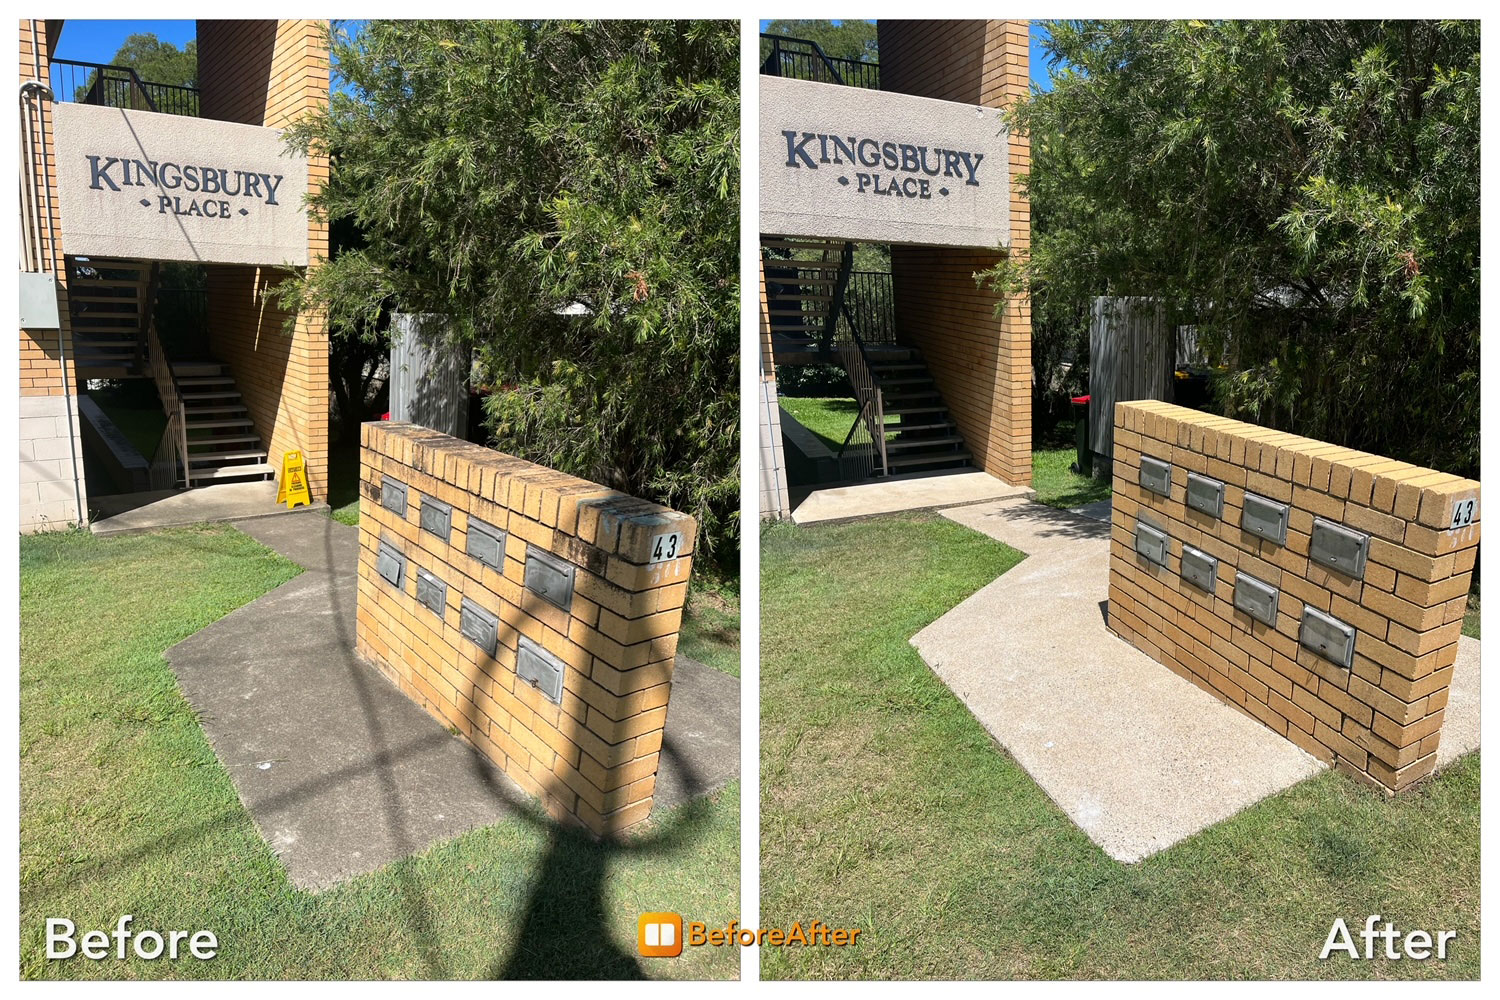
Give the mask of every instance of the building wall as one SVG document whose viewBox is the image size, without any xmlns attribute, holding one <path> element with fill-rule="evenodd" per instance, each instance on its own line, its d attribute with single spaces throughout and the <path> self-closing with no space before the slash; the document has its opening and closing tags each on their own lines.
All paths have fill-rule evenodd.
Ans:
<svg viewBox="0 0 1500 1000">
<path fill-rule="evenodd" d="M 645 820 L 651 808 L 696 533 L 693 518 L 577 478 L 409 423 L 373 422 L 362 425 L 360 551 L 356 636 L 358 649 L 418 704 L 452 728 L 561 819 L 571 817 L 600 835 Z M 573 567 L 573 591 L 566 610 L 540 596 L 528 582 L 529 566 L 549 553 Z M 518 654 L 533 642 L 563 663 L 557 700 L 518 675 Z M 505 533 L 500 567 L 470 555 L 469 542 L 476 518 Z M 465 603 L 496 620 L 494 653 L 464 630 Z M 427 497 L 452 507 L 447 538 L 423 525 Z M 418 600 L 418 570 L 435 576 L 446 589 L 429 605 Z M 405 566 L 396 584 L 379 570 L 382 544 Z M 672 552 L 656 552 L 656 538 L 677 531 L 682 537 Z M 407 487 L 387 508 L 383 488 L 388 479 Z"/>
<path fill-rule="evenodd" d="M 284 451 L 299 448 L 307 461 L 309 483 L 315 499 L 326 496 L 329 444 L 328 336 L 322 316 L 310 311 L 293 316 L 267 299 L 265 292 L 287 276 L 275 267 L 209 266 L 207 283 L 210 351 L 230 367 L 257 430 L 268 450 L 268 461 L 279 470 Z M 327 102 L 329 83 L 328 51 L 321 32 L 326 22 L 315 20 L 198 21 L 201 115 L 206 118 L 280 128 Z M 328 254 L 327 226 L 309 219 L 309 267 Z M 328 176 L 328 158 L 316 155 L 309 157 L 309 191 L 315 190 Z"/>
<path fill-rule="evenodd" d="M 760 515 L 764 520 L 790 516 L 790 503 L 787 486 L 783 437 L 781 429 L 763 259 L 759 264 L 760 392 L 757 400 L 760 450 Z"/>
<path fill-rule="evenodd" d="M 1161 402 L 1117 403 L 1108 617 L 1110 628 L 1179 674 L 1250 715 L 1326 762 L 1387 792 L 1400 791 L 1433 770 L 1479 541 L 1479 482 Z M 1368 557 L 1363 571 L 1333 569 L 1310 556 L 1316 518 L 1368 536 Z M 1304 607 L 1315 609 L 1356 630 L 1350 667 L 1301 645 Z M 1247 493 L 1287 505 L 1285 545 L 1242 529 Z M 1278 590 L 1275 625 L 1254 618 L 1234 605 L 1237 574 L 1245 574 Z M 1222 514 L 1215 516 L 1186 505 L 1188 472 L 1220 481 L 1224 490 Z M 1219 560 L 1211 594 L 1181 576 L 1184 545 Z M 1136 528 L 1143 520 L 1169 536 L 1165 566 L 1136 553 Z M 1172 465 L 1170 495 L 1164 496 L 1140 484 L 1142 455 Z M 1472 504 L 1473 522 L 1453 529 L 1455 505 Z"/>
<path fill-rule="evenodd" d="M 1000 263 L 1004 255 L 956 249 L 898 246 L 891 248 L 897 327 L 903 342 L 922 350 L 944 399 L 980 468 L 1014 485 L 1031 483 L 1031 423 L 1032 389 L 1030 303 L 1024 295 L 1011 299 L 997 317 L 998 295 L 977 287 L 972 275 Z M 882 20 L 879 25 L 881 87 L 886 90 L 991 107 L 1005 107 L 1028 93 L 1029 29 L 1026 20 L 926 21 Z M 1010 206 L 1012 234 L 1011 253 L 1025 255 L 1029 250 L 1029 203 L 1014 187 Z M 1030 170 L 1029 138 L 1011 134 L 1009 167 L 1013 182 Z"/>
<path fill-rule="evenodd" d="M 31 138 L 35 144 L 34 176 L 41 177 L 43 160 L 46 166 L 46 191 L 39 184 L 35 193 L 42 217 L 43 255 L 47 269 L 57 277 L 60 330 L 19 330 L 20 449 L 19 508 L 21 531 L 30 532 L 62 527 L 85 520 L 87 499 L 82 477 L 82 447 L 76 403 L 76 381 L 64 262 L 61 252 L 59 209 L 50 102 L 37 98 L 41 127 Z M 35 79 L 47 83 L 52 45 L 47 20 L 19 20 L 19 83 Z M 47 214 L 47 195 L 51 197 L 51 215 Z"/>
</svg>

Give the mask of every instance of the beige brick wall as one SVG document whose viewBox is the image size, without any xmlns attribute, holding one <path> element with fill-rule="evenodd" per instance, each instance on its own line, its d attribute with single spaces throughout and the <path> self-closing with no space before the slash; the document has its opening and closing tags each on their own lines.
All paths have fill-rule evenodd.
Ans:
<svg viewBox="0 0 1500 1000">
<path fill-rule="evenodd" d="M 1160 402 L 1117 403 L 1114 416 L 1115 452 L 1109 603 L 1109 627 L 1178 673 L 1269 726 L 1321 759 L 1388 792 L 1400 791 L 1433 770 L 1479 538 L 1479 482 Z M 1315 516 L 1368 535 L 1368 561 L 1360 579 L 1309 558 Z M 1299 644 L 1304 607 L 1312 607 L 1356 628 L 1352 667 L 1348 670 Z M 1246 492 L 1289 506 L 1284 546 L 1241 529 Z M 1279 589 L 1276 625 L 1266 625 L 1233 606 L 1235 578 L 1240 571 Z M 1186 506 L 1188 471 L 1224 482 L 1224 512 L 1217 518 Z M 1218 558 L 1218 578 L 1212 595 L 1180 577 L 1184 544 Z M 1135 552 L 1135 528 L 1143 517 L 1169 535 L 1167 566 L 1158 566 Z M 1139 484 L 1142 454 L 1173 466 L 1171 496 L 1162 496 Z M 1455 504 L 1474 501 L 1473 524 L 1450 531 Z"/>
<path fill-rule="evenodd" d="M 309 483 L 315 499 L 326 495 L 330 402 L 327 331 L 321 314 L 303 311 L 288 327 L 289 314 L 264 297 L 266 289 L 284 279 L 286 273 L 274 268 L 217 265 L 208 267 L 209 350 L 230 367 L 257 431 L 269 452 L 268 461 L 279 470 L 283 454 L 290 449 L 301 450 L 307 462 Z M 318 20 L 198 21 L 201 110 L 204 118 L 281 128 L 328 101 L 329 57 Z M 309 219 L 308 230 L 310 267 L 328 256 L 327 226 Z M 328 178 L 327 156 L 309 157 L 309 189 L 313 190 Z"/>
<path fill-rule="evenodd" d="M 559 818 L 572 817 L 599 835 L 645 820 L 651 808 L 696 531 L 691 517 L 570 476 L 408 423 L 376 422 L 362 427 L 357 649 L 413 699 L 459 733 Z M 524 587 L 529 544 L 572 563 L 576 580 L 570 609 L 564 612 Z M 517 649 L 524 635 L 566 663 L 560 705 L 516 675 Z M 465 553 L 471 516 L 507 532 L 502 572 Z M 495 657 L 460 633 L 460 607 L 464 597 L 500 619 Z M 452 505 L 451 533 L 447 542 L 419 525 L 423 495 Z M 399 591 L 376 571 L 380 540 L 395 546 L 407 560 L 405 586 Z M 417 601 L 416 580 L 419 567 L 448 584 L 442 616 Z M 398 515 L 380 504 L 385 475 L 408 485 L 406 511 Z M 676 558 L 652 563 L 652 538 L 676 530 L 685 539 Z"/>
<path fill-rule="evenodd" d="M 997 317 L 998 296 L 976 286 L 973 275 L 1000 262 L 1002 254 L 958 249 L 896 246 L 891 249 L 897 325 L 902 341 L 922 350 L 938 386 L 979 467 L 1008 482 L 1021 485 L 1031 483 L 1031 339 L 1029 298 L 1012 298 Z M 990 107 L 1005 107 L 1027 95 L 1029 83 L 1029 26 L 1024 20 L 881 20 L 879 24 L 881 89 Z M 1013 188 L 1010 207 L 1012 240 L 1010 254 L 1029 252 L 1029 202 L 1019 188 Z M 1026 135 L 1011 135 L 1009 170 L 1013 180 L 1030 171 L 1030 145 Z"/>
</svg>

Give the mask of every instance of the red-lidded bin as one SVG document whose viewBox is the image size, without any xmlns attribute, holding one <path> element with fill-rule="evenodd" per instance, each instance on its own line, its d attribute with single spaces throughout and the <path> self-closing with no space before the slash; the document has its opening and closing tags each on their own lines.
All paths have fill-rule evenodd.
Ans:
<svg viewBox="0 0 1500 1000">
<path fill-rule="evenodd" d="M 1075 421 L 1075 432 L 1076 452 L 1075 471 L 1086 477 L 1092 477 L 1092 453 L 1089 443 L 1089 411 L 1091 395 L 1086 395 L 1071 397 Z"/>
</svg>

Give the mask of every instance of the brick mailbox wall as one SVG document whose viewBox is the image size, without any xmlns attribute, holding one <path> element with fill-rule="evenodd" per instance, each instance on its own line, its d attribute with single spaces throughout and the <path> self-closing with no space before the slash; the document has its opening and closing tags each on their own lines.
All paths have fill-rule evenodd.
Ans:
<svg viewBox="0 0 1500 1000">
<path fill-rule="evenodd" d="M 454 729 L 559 818 L 575 818 L 596 834 L 611 833 L 644 819 L 650 811 L 669 700 L 679 625 L 688 582 L 697 524 L 690 517 L 565 474 L 411 424 L 382 422 L 362 426 L 357 649 L 427 711 Z"/>
<path fill-rule="evenodd" d="M 1148 401 L 1116 404 L 1113 511 L 1108 616 L 1111 629 L 1184 677 L 1251 715 L 1321 759 L 1393 793 L 1433 770 L 1479 538 L 1479 482 L 1168 404 Z"/>
</svg>

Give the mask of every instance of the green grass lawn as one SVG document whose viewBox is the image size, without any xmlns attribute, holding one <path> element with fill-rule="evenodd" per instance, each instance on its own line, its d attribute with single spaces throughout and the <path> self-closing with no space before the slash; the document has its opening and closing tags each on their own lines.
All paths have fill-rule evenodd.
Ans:
<svg viewBox="0 0 1500 1000">
<path fill-rule="evenodd" d="M 778 403 L 799 422 L 816 436 L 836 455 L 841 449 L 859 412 L 858 405 L 852 397 L 795 397 L 781 396 Z M 887 437 L 894 437 L 894 427 L 899 421 L 898 416 L 886 416 L 887 425 L 893 428 Z"/>
<path fill-rule="evenodd" d="M 88 395 L 125 436 L 136 450 L 148 461 L 152 459 L 166 427 L 167 420 L 153 386 L 146 380 L 131 380 L 125 383 L 113 383 L 103 388 L 89 391 Z"/>
<path fill-rule="evenodd" d="M 506 975 L 727 978 L 738 975 L 738 953 L 730 948 L 688 948 L 681 959 L 635 960 L 636 917 L 644 910 L 667 910 L 719 926 L 738 915 L 738 786 L 657 817 L 619 845 L 604 846 L 528 815 L 480 829 L 323 893 L 298 892 L 253 826 L 162 655 L 169 646 L 297 574 L 298 568 L 231 527 L 219 526 L 99 539 L 83 531 L 22 537 L 20 544 L 20 972 L 23 978 L 464 978 Z M 127 911 L 138 929 L 214 929 L 223 947 L 213 962 L 44 960 L 44 918 L 68 917 L 82 929 L 109 928 Z"/>
<path fill-rule="evenodd" d="M 1476 639 L 1480 639 L 1480 594 L 1475 590 L 1470 593 L 1467 605 L 1463 624 L 1461 628 L 1462 634 Z"/>
<path fill-rule="evenodd" d="M 1063 421 L 1033 446 L 1033 484 L 1038 502 L 1063 509 L 1079 507 L 1109 497 L 1111 493 L 1110 480 L 1085 477 L 1073 471 L 1077 456 L 1073 421 Z"/>
<path fill-rule="evenodd" d="M 762 949 L 762 971 L 767 978 L 1475 978 L 1479 972 L 1479 755 L 1473 753 L 1409 795 L 1386 801 L 1336 772 L 1306 781 L 1134 866 L 1115 862 L 1087 838 L 990 736 L 909 645 L 909 636 L 1013 565 L 1019 554 L 941 517 L 899 517 L 816 527 L 774 526 L 762 541 L 762 924 L 813 920 L 866 929 L 855 948 Z M 1335 918 L 1360 921 L 1378 911 L 1407 929 L 1455 930 L 1460 934 L 1447 962 L 1316 960 Z"/>
</svg>

